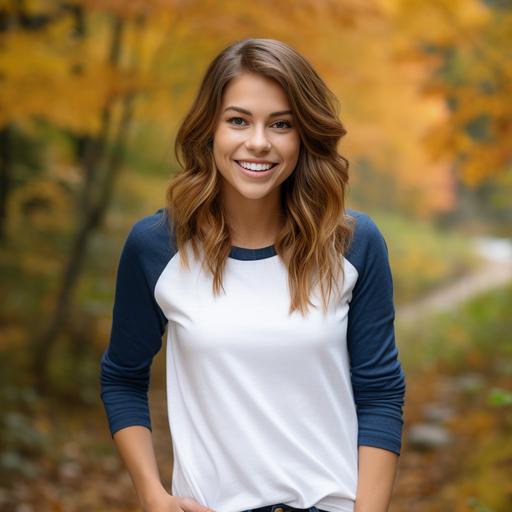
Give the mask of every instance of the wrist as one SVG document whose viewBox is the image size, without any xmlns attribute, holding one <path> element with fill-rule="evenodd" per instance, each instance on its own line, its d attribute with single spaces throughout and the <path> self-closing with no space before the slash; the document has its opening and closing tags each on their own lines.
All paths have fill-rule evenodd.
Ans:
<svg viewBox="0 0 512 512">
<path fill-rule="evenodd" d="M 139 500 L 144 510 L 149 509 L 157 504 L 163 498 L 167 497 L 170 495 L 163 486 L 160 481 L 159 482 L 149 485 L 139 493 Z"/>
</svg>

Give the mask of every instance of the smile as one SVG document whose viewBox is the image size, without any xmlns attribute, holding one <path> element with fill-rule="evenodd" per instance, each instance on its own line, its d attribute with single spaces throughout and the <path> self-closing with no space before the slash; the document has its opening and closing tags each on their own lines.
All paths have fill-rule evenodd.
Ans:
<svg viewBox="0 0 512 512">
<path fill-rule="evenodd" d="M 243 161 L 239 161 L 235 160 L 239 166 L 243 167 L 244 169 L 256 172 L 267 171 L 277 165 L 278 164 L 270 162 L 266 163 L 256 163 Z"/>
<path fill-rule="evenodd" d="M 271 174 L 273 174 L 274 170 L 278 165 L 277 163 L 259 164 L 250 163 L 242 161 L 236 161 L 237 166 L 245 176 L 252 178 L 262 178 Z"/>
</svg>

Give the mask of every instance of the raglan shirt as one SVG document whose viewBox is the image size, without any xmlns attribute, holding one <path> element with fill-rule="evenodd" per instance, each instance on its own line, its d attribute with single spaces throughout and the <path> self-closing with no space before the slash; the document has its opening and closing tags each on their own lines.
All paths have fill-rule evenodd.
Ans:
<svg viewBox="0 0 512 512">
<path fill-rule="evenodd" d="M 358 445 L 378 447 L 400 455 L 402 433 L 405 380 L 394 338 L 393 288 L 386 241 L 369 215 L 351 209 L 346 212 L 356 219 L 353 242 L 344 257 L 341 295 L 332 300 L 325 316 L 319 287 L 313 289 L 310 299 L 313 304 L 304 317 L 298 311 L 288 314 L 290 300 L 286 267 L 273 246 L 251 249 L 232 246 L 225 268 L 222 295 L 213 295 L 211 274 L 203 270 L 187 244 L 190 268 L 182 268 L 167 212 L 163 208 L 134 224 L 123 247 L 118 267 L 110 341 L 100 362 L 101 394 L 111 434 L 134 424 L 152 429 L 147 397 L 152 359 L 161 348 L 166 327 L 166 377 L 168 416 L 174 454 L 171 495 L 188 496 L 218 512 L 236 512 L 282 502 L 297 508 L 317 507 L 330 512 L 354 512 L 358 472 Z"/>
</svg>

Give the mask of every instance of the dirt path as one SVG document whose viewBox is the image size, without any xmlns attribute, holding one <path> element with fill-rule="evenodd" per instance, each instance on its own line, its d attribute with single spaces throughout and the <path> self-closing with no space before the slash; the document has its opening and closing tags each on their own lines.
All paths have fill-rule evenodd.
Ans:
<svg viewBox="0 0 512 512">
<path fill-rule="evenodd" d="M 397 308 L 397 318 L 401 322 L 411 323 L 422 317 L 427 313 L 446 310 L 457 306 L 474 296 L 505 284 L 512 280 L 512 241 L 504 239 L 478 238 L 474 240 L 475 249 L 484 260 L 477 271 L 443 287 L 423 298 L 410 304 Z"/>
</svg>

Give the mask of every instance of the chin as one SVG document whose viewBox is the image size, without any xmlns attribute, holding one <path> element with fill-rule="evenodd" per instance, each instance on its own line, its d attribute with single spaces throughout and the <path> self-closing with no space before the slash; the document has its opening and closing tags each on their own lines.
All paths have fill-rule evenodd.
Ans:
<svg viewBox="0 0 512 512">
<path fill-rule="evenodd" d="M 253 191 L 255 192 L 248 191 L 238 190 L 238 193 L 242 196 L 247 199 L 253 200 L 257 200 L 262 199 L 269 195 L 270 191 L 261 192 Z"/>
</svg>

